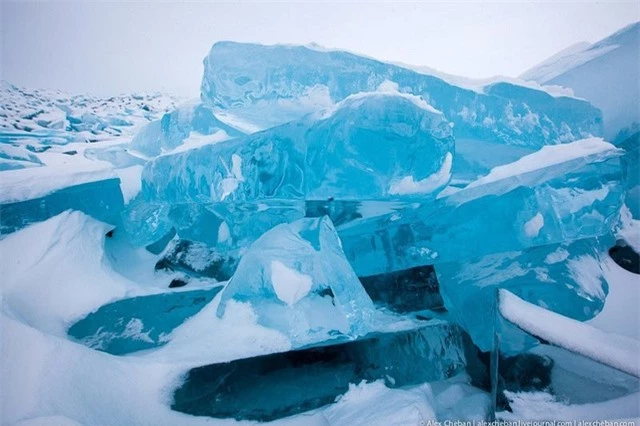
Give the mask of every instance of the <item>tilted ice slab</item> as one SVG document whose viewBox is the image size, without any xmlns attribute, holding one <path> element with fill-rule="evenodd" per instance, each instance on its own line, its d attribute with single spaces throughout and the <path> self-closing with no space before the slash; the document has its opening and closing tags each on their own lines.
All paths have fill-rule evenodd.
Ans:
<svg viewBox="0 0 640 426">
<path fill-rule="evenodd" d="M 44 167 L 34 167 L 0 172 L 0 233 L 7 234 L 33 223 L 45 220 L 70 209 L 81 211 L 95 218 L 111 224 L 117 224 L 124 206 L 124 202 L 119 179 L 115 173 L 103 163 L 74 163 L 74 170 L 70 171 L 64 164 Z"/>
<path fill-rule="evenodd" d="M 278 330 L 288 336 L 295 346 L 326 340 L 332 336 L 341 335 L 352 337 L 361 336 L 369 332 L 374 306 L 343 254 L 339 239 L 330 220 L 325 218 L 301 219 L 290 224 L 281 224 L 266 233 L 253 243 L 241 260 L 235 273 L 223 291 L 217 313 L 219 317 L 224 316 L 229 301 L 249 303 L 258 317 L 259 324 Z"/>
<path fill-rule="evenodd" d="M 213 288 L 188 291 L 170 292 L 124 299 L 101 306 L 97 311 L 93 312 L 71 326 L 68 331 L 69 336 L 92 348 L 116 355 L 120 355 L 161 346 L 167 342 L 172 331 L 202 309 L 222 289 L 218 286 Z"/>
<path fill-rule="evenodd" d="M 359 276 L 367 276 L 429 264 L 461 261 L 483 255 L 606 235 L 618 219 L 624 191 L 620 158 L 622 151 L 601 139 L 593 138 L 562 145 L 548 147 L 508 165 L 495 169 L 488 175 L 464 189 L 438 199 L 435 203 L 416 204 L 415 207 L 371 219 L 355 220 L 338 228 L 346 256 Z"/>
<path fill-rule="evenodd" d="M 143 174 L 142 194 L 133 202 L 129 210 L 130 232 L 136 241 L 148 244 L 159 238 L 174 226 L 183 237 L 182 229 L 198 240 L 213 244 L 239 240 L 248 232 L 250 242 L 275 224 L 304 216 L 305 200 L 391 200 L 416 198 L 431 199 L 449 182 L 453 159 L 454 143 L 449 121 L 418 97 L 391 92 L 353 95 L 333 108 L 266 131 L 173 155 L 161 156 L 146 165 Z M 192 235 L 199 229 L 208 229 L 210 234 L 206 239 Z M 241 227 L 247 218 L 253 225 Z M 270 227 L 254 227 L 262 222 Z"/>
<path fill-rule="evenodd" d="M 457 323 L 465 329 L 480 348 L 485 351 L 492 350 L 494 333 L 501 335 L 501 350 L 506 353 L 522 352 L 538 342 L 511 324 L 500 320 L 496 313 L 497 291 L 502 288 L 507 289 L 532 303 L 571 318 L 582 321 L 589 320 L 602 310 L 608 290 L 601 264 L 607 250 L 614 241 L 611 237 L 600 237 L 559 244 L 535 247 L 519 251 L 490 254 L 461 262 L 437 264 L 436 271 L 445 305 Z"/>
<path fill-rule="evenodd" d="M 229 42 L 219 42 L 214 45 L 204 61 L 205 70 L 201 90 L 202 100 L 216 109 L 218 116 L 231 117 L 232 121 L 243 121 L 262 129 L 297 119 L 303 115 L 332 105 L 353 94 L 394 86 L 403 92 L 421 96 L 454 123 L 456 138 L 467 138 L 536 148 L 548 144 L 563 143 L 602 133 L 601 112 L 585 101 L 567 97 L 554 97 L 545 92 L 505 82 L 490 84 L 478 92 L 451 85 L 440 78 L 342 51 L 322 51 L 300 46 L 267 46 Z"/>
</svg>

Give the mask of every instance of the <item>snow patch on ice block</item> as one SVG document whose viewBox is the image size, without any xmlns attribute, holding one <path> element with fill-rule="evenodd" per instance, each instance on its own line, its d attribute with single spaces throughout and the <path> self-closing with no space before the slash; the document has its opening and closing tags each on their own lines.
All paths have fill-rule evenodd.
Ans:
<svg viewBox="0 0 640 426">
<path fill-rule="evenodd" d="M 573 142 L 559 145 L 548 145 L 533 153 L 525 156 L 514 162 L 492 169 L 489 174 L 469 184 L 468 188 L 479 186 L 509 178 L 517 175 L 521 175 L 545 168 L 550 167 L 582 158 L 602 156 L 604 158 L 618 152 L 618 155 L 622 155 L 622 151 L 618 150 L 615 146 L 605 141 L 601 138 L 589 138 Z"/>
<path fill-rule="evenodd" d="M 141 178 L 143 167 L 140 165 L 136 165 L 125 168 L 113 170 L 120 179 L 120 183 L 125 205 L 136 196 L 141 190 L 142 185 Z"/>
<path fill-rule="evenodd" d="M 525 234 L 530 237 L 537 237 L 541 229 L 544 225 L 544 219 L 541 213 L 538 212 L 535 216 L 524 224 Z"/>
<path fill-rule="evenodd" d="M 447 153 L 445 157 L 444 161 L 440 170 L 426 178 L 418 181 L 415 181 L 413 176 L 407 176 L 392 184 L 389 190 L 389 194 L 411 194 L 432 193 L 438 189 L 447 185 L 451 178 L 452 161 L 453 157 L 451 153 Z"/>
<path fill-rule="evenodd" d="M 314 284 L 310 276 L 300 273 L 295 270 L 289 268 L 277 260 L 273 260 L 271 264 L 271 280 L 275 291 L 278 298 L 289 305 L 293 305 L 308 294 Z"/>
</svg>

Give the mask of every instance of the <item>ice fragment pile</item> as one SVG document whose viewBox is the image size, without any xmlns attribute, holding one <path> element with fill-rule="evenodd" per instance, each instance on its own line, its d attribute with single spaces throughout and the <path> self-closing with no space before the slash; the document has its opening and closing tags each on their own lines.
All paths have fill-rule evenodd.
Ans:
<svg viewBox="0 0 640 426">
<path fill-rule="evenodd" d="M 172 409 L 193 415 L 266 421 L 329 405 L 362 380 L 397 389 L 445 379 L 464 371 L 486 391 L 495 391 L 498 354 L 509 357 L 506 365 L 543 366 L 537 390 L 550 390 L 552 362 L 534 353 L 540 342 L 500 315 L 498 294 L 506 289 L 529 303 L 579 321 L 588 321 L 603 310 L 609 289 L 602 266 L 625 202 L 635 218 L 640 214 L 637 110 L 619 111 L 639 96 L 635 86 L 617 104 L 610 95 L 630 82 L 614 78 L 595 86 L 592 75 L 613 67 L 626 68 L 637 41 L 637 23 L 591 47 L 584 47 L 528 73 L 532 80 L 570 85 L 581 98 L 555 94 L 531 84 L 502 81 L 466 88 L 430 74 L 344 52 L 299 46 L 266 46 L 229 42 L 216 42 L 205 59 L 200 99 L 177 106 L 160 96 L 114 97 L 103 105 L 101 99 L 24 90 L 3 84 L 8 101 L 0 111 L 0 239 L 34 223 L 86 216 L 64 210 L 78 210 L 109 225 L 94 226 L 91 266 L 127 284 L 55 324 L 74 341 L 118 357 L 98 354 L 106 359 L 171 362 L 172 374 L 182 373 L 173 392 Z M 41 302 L 12 289 L 8 302 L 18 307 Z M 69 254 L 81 264 L 82 238 L 78 238 Z M 161 289 L 149 287 L 147 281 L 163 281 Z"/>
<path fill-rule="evenodd" d="M 217 311 L 222 316 L 228 299 L 253 305 L 261 322 L 281 331 L 298 343 L 314 334 L 309 312 L 322 312 L 326 300 L 312 291 L 317 282 L 325 282 L 328 268 L 310 269 L 307 252 L 310 242 L 287 227 L 309 226 L 320 217 L 349 263 L 349 288 L 366 296 L 356 277 L 387 307 L 403 313 L 411 305 L 371 284 L 378 278 L 433 266 L 447 310 L 483 350 L 490 350 L 495 332 L 503 332 L 503 349 L 517 352 L 531 346 L 510 329 L 501 330 L 493 321 L 478 320 L 478 311 L 464 306 L 494 306 L 496 288 L 509 287 L 528 300 L 581 320 L 589 319 L 602 308 L 607 289 L 603 280 L 585 278 L 570 265 L 595 265 L 590 275 L 600 277 L 598 255 L 604 251 L 626 195 L 634 192 L 628 153 L 598 137 L 603 133 L 601 112 L 585 100 L 550 93 L 510 82 L 498 82 L 476 89 L 461 88 L 434 76 L 343 52 L 292 46 L 265 46 L 225 42 L 215 43 L 206 59 L 200 102 L 172 112 L 140 133 L 133 144 L 155 158 L 144 166 L 141 192 L 127 207 L 122 220 L 132 241 L 143 246 L 173 235 L 193 247 L 202 244 L 215 261 L 206 268 L 210 277 L 232 276 Z M 193 135 L 221 134 L 221 139 L 189 150 L 181 149 Z M 323 325 L 315 329 L 358 335 L 350 326 Z M 281 295 L 277 277 L 284 277 L 297 290 Z M 162 263 L 168 268 L 180 267 L 180 253 L 174 253 Z M 560 250 L 567 255 L 557 263 L 544 263 Z M 423 306 L 437 306 L 439 298 L 430 298 Z M 292 311 L 284 315 L 271 312 L 275 307 Z M 261 248 L 271 238 L 278 243 Z M 482 279 L 493 276 L 490 285 Z M 302 314 L 304 321 L 291 319 Z"/>
</svg>

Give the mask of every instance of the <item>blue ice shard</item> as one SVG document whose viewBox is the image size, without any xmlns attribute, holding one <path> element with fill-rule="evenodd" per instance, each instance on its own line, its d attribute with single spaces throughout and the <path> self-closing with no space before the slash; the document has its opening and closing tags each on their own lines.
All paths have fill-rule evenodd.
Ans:
<svg viewBox="0 0 640 426">
<path fill-rule="evenodd" d="M 48 173 L 46 166 L 25 169 L 3 171 L 0 179 L 3 183 L 0 193 L 0 234 L 11 233 L 30 224 L 42 221 L 68 210 L 77 210 L 104 222 L 114 225 L 120 224 L 121 213 L 125 207 L 119 179 L 110 172 L 80 172 L 57 176 L 53 173 Z M 38 185 L 31 186 L 26 182 L 38 182 Z M 33 171 L 43 173 L 30 173 Z"/>
<path fill-rule="evenodd" d="M 442 114 L 417 97 L 393 92 L 378 92 L 351 96 L 333 108 L 269 130 L 173 155 L 160 156 L 144 167 L 142 193 L 132 202 L 129 212 L 130 232 L 137 242 L 148 244 L 159 238 L 173 227 L 184 237 L 210 243 L 237 242 L 246 237 L 251 241 L 276 224 L 305 216 L 305 200 L 382 200 L 433 199 L 449 182 L 453 160 L 454 144 L 451 126 Z M 194 235 L 208 229 L 209 235 Z"/>
<path fill-rule="evenodd" d="M 216 118 L 210 108 L 200 103 L 191 102 L 163 115 L 161 119 L 150 122 L 135 136 L 131 143 L 131 148 L 140 152 L 147 156 L 152 157 L 174 150 L 185 143 L 188 138 L 192 137 L 196 144 L 213 143 L 241 135 L 241 132 L 223 123 Z"/>
<path fill-rule="evenodd" d="M 602 310 L 608 287 L 603 275 L 601 258 L 613 242 L 612 237 L 606 236 L 565 243 L 535 247 L 524 250 L 485 255 L 462 262 L 437 264 L 436 271 L 441 291 L 446 307 L 457 323 L 468 332 L 478 347 L 485 351 L 492 350 L 494 330 L 501 335 L 501 350 L 507 353 L 521 352 L 538 343 L 511 323 L 499 321 L 495 311 L 497 289 L 505 288 L 530 302 L 566 316 L 582 321 L 590 319 Z"/>
<path fill-rule="evenodd" d="M 526 248 L 606 235 L 617 222 L 624 195 L 623 174 L 620 162 L 623 151 L 597 137 L 561 145 L 548 146 L 513 163 L 493 169 L 491 173 L 460 190 L 438 198 L 435 203 L 427 203 L 371 219 L 355 220 L 338 228 L 346 256 L 359 276 L 369 276 L 423 265 L 462 261 L 487 254 L 521 250 Z"/>
<path fill-rule="evenodd" d="M 173 330 L 199 311 L 223 288 L 219 286 L 208 289 L 202 289 L 190 291 L 177 291 L 146 296 L 142 296 L 124 299 L 104 305 L 71 326 L 68 331 L 69 336 L 94 349 L 117 355 L 122 355 L 142 350 L 154 348 L 162 345 L 169 341 L 169 335 Z"/>
<path fill-rule="evenodd" d="M 205 69 L 201 89 L 201 100 L 215 109 L 217 116 L 230 122 L 247 122 L 254 127 L 264 129 L 296 119 L 307 113 L 327 107 L 356 93 L 373 91 L 382 86 L 394 85 L 402 92 L 421 96 L 431 105 L 444 113 L 455 125 L 456 138 L 465 138 L 538 148 L 544 145 L 568 142 L 602 133 L 602 116 L 600 111 L 585 101 L 567 97 L 555 97 L 545 92 L 504 82 L 488 85 L 479 90 L 464 89 L 436 77 L 398 66 L 340 51 L 329 51 L 300 46 L 266 46 L 229 42 L 215 43 L 204 61 Z"/>
<path fill-rule="evenodd" d="M 289 337 L 294 347 L 324 340 L 337 336 L 358 337 L 370 332 L 370 323 L 374 310 L 373 304 L 343 254 L 339 239 L 330 220 L 326 217 L 301 219 L 290 224 L 281 224 L 266 233 L 253 243 L 241 260 L 235 273 L 223 291 L 217 313 L 219 317 L 223 316 L 231 303 L 250 303 L 260 324 L 280 331 Z"/>
</svg>

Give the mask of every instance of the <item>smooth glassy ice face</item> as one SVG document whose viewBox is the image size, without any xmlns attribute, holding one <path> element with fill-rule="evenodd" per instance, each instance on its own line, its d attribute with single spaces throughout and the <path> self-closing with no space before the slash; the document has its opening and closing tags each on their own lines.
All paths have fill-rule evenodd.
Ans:
<svg viewBox="0 0 640 426">
<path fill-rule="evenodd" d="M 457 137 L 538 148 L 546 144 L 563 143 L 602 133 L 602 116 L 600 111 L 585 101 L 566 97 L 553 97 L 545 92 L 508 83 L 496 83 L 475 91 L 452 85 L 436 77 L 375 60 L 340 51 L 323 51 L 301 46 L 266 46 L 229 42 L 215 43 L 204 61 L 205 68 L 201 91 L 202 101 L 214 107 L 227 122 L 243 123 L 246 128 L 263 129 L 296 119 L 307 113 L 329 106 L 353 94 L 374 91 L 381 87 L 395 86 L 401 92 L 414 94 L 422 97 L 455 124 Z"/>
<path fill-rule="evenodd" d="M 235 225 L 241 223 L 242 211 L 253 211 L 253 223 L 266 223 L 272 225 L 304 216 L 305 200 L 382 200 L 433 199 L 450 181 L 454 152 L 454 143 L 450 124 L 443 116 L 417 97 L 390 92 L 358 95 L 348 98 L 333 108 L 266 131 L 176 154 L 160 156 L 146 165 L 143 174 L 142 193 L 131 203 L 128 213 L 130 233 L 135 240 L 148 244 L 172 228 L 181 229 L 209 229 L 210 236 L 187 237 L 210 243 L 240 242 L 250 229 Z M 224 221 L 228 229 L 229 242 L 216 237 Z M 254 231 L 251 241 L 270 228 L 250 226 Z"/>
<path fill-rule="evenodd" d="M 370 331 L 370 322 L 374 309 L 373 304 L 343 254 L 340 241 L 330 220 L 325 218 L 302 219 L 289 224 L 278 225 L 266 233 L 253 243 L 241 260 L 235 273 L 223 291 L 217 313 L 219 317 L 223 316 L 231 303 L 250 303 L 261 325 L 276 329 L 287 335 L 295 346 L 324 340 L 341 335 L 352 337 L 362 336 Z"/>
</svg>

